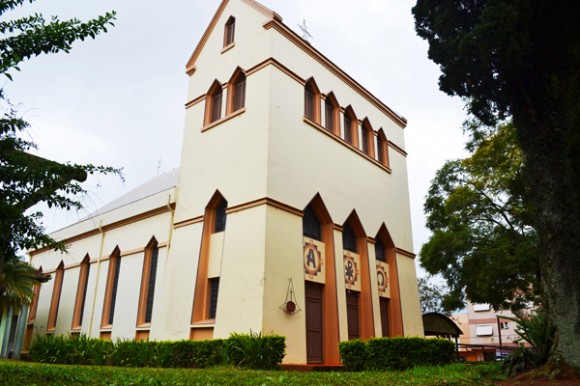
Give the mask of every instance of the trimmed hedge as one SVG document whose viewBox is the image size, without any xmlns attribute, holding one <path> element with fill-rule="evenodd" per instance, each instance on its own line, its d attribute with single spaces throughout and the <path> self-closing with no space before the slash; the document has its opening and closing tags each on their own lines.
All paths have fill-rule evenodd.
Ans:
<svg viewBox="0 0 580 386">
<path fill-rule="evenodd" d="M 431 366 L 448 364 L 455 361 L 455 345 L 450 341 L 442 339 L 398 338 L 374 338 L 366 341 L 354 340 L 340 343 L 340 352 L 343 364 L 346 370 L 350 371 L 373 370 L 403 370 L 418 366 Z"/>
<path fill-rule="evenodd" d="M 221 365 L 231 365 L 255 369 L 273 369 L 278 368 L 285 354 L 285 338 L 277 335 L 245 334 L 234 334 L 226 340 L 219 339 L 200 341 L 145 341 L 119 340 L 114 343 L 110 341 L 88 338 L 84 336 L 78 337 L 57 336 L 37 337 L 33 340 L 29 354 L 30 359 L 36 362 L 56 364 L 103 365 L 126 367 L 205 368 Z"/>
</svg>

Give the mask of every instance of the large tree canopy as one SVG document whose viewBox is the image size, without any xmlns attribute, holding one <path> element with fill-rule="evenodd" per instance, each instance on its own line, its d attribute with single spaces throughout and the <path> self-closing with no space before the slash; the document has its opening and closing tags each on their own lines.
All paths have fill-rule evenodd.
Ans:
<svg viewBox="0 0 580 386">
<path fill-rule="evenodd" d="M 565 362 L 580 370 L 580 281 L 577 276 L 580 258 L 580 129 L 580 9 L 563 0 L 419 0 L 413 9 L 417 33 L 429 42 L 429 56 L 441 68 L 440 89 L 446 93 L 463 97 L 470 112 L 486 124 L 493 125 L 499 120 L 509 117 L 513 120 L 518 140 L 525 158 L 525 178 L 528 187 L 524 200 L 533 216 L 533 223 L 538 235 L 541 256 L 539 260 L 544 302 L 549 317 L 558 329 L 557 348 Z"/>
<path fill-rule="evenodd" d="M 473 136 L 466 147 L 474 153 L 469 158 L 447 162 L 437 173 L 432 183 L 424 206 L 427 217 L 427 226 L 433 233 L 427 243 L 423 245 L 420 254 L 421 265 L 431 274 L 441 274 L 451 290 L 444 297 L 447 308 L 459 308 L 463 306 L 464 295 L 473 303 L 491 303 L 495 310 L 509 308 L 515 311 L 524 307 L 531 301 L 537 301 L 539 286 L 539 268 L 536 232 L 531 225 L 531 218 L 521 196 L 525 188 L 522 184 L 523 157 L 515 139 L 513 124 L 502 125 L 496 130 L 482 130 L 481 126 L 471 124 L 466 127 Z"/>
<path fill-rule="evenodd" d="M 87 173 L 118 173 L 117 169 L 92 165 L 62 164 L 32 155 L 29 151 L 35 149 L 35 144 L 22 138 L 21 133 L 28 128 L 29 124 L 19 116 L 17 111 L 5 97 L 4 92 L 0 88 L 0 277 L 2 277 L 4 264 L 9 261 L 18 259 L 18 252 L 23 249 L 45 246 L 52 246 L 64 250 L 64 245 L 57 243 L 49 236 L 44 233 L 44 228 L 38 223 L 42 213 L 36 212 L 32 213 L 26 212 L 36 204 L 44 201 L 47 205 L 65 209 L 82 207 L 78 197 L 85 192 L 80 184 L 86 177 Z M 0 20 L 0 73 L 11 79 L 10 70 L 18 69 L 18 64 L 36 55 L 69 50 L 74 41 L 96 36 L 101 32 L 105 32 L 108 25 L 112 25 L 115 13 L 108 13 L 93 20 L 84 23 L 75 19 L 63 21 L 54 16 L 48 22 L 39 14 L 18 19 Z M 25 3 L 31 3 L 35 0 L 0 0 L 0 17 L 6 17 L 6 13 Z"/>
</svg>

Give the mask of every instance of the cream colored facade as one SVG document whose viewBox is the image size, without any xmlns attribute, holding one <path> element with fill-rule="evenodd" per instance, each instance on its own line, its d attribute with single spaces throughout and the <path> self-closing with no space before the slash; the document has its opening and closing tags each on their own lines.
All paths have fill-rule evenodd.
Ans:
<svg viewBox="0 0 580 386">
<path fill-rule="evenodd" d="M 189 85 L 181 168 L 127 195 L 93 216 L 52 235 L 70 242 L 68 255 L 41 250 L 32 253 L 32 264 L 56 275 L 61 260 L 64 266 L 60 292 L 54 279 L 43 285 L 29 324 L 30 334 L 81 332 L 94 337 L 166 340 L 224 338 L 233 332 L 257 331 L 284 335 L 287 339 L 286 363 L 310 363 L 339 364 L 338 342 L 357 335 L 363 338 L 394 335 L 422 336 L 423 332 L 413 253 L 404 133 L 405 121 L 282 23 L 281 17 L 252 0 L 223 0 L 188 64 Z M 305 256 L 309 238 L 304 232 L 307 207 L 312 209 L 322 235 L 312 242 L 312 254 Z M 329 130 L 326 103 L 333 98 L 337 103 L 333 128 Z M 90 260 L 85 292 L 76 290 L 83 287 L 81 263 L 88 255 Z M 353 113 L 353 140 L 347 140 L 345 117 Z M 352 231 L 355 251 L 348 250 L 343 241 Z M 143 289 L 154 284 L 154 298 L 150 299 Z M 154 277 L 149 275 L 153 255 L 157 262 Z M 290 299 L 298 306 L 294 313 L 285 305 Z M 349 263 L 357 274 L 349 285 Z M 311 84 L 316 88 L 311 103 L 307 93 Z M 144 317 L 147 299 L 150 303 L 149 317 Z M 73 322 L 83 308 L 80 324 Z M 354 266 L 346 257 L 357 255 Z M 322 320 L 321 331 L 312 326 Z M 225 214 L 225 229 L 219 226 Z"/>
</svg>

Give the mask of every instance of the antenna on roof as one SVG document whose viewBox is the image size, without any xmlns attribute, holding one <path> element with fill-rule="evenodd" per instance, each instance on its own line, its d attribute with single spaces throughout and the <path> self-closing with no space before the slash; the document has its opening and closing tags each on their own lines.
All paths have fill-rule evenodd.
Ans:
<svg viewBox="0 0 580 386">
<path fill-rule="evenodd" d="M 302 32 L 302 39 L 308 41 L 309 38 L 313 40 L 313 36 L 309 33 L 306 23 L 306 21 L 307 20 L 303 19 L 302 24 L 297 24 L 297 25 L 300 29 Z"/>
</svg>

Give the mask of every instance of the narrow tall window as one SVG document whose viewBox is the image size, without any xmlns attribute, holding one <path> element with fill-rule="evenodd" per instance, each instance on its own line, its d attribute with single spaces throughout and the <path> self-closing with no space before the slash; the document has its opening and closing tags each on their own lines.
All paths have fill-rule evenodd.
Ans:
<svg viewBox="0 0 580 386">
<path fill-rule="evenodd" d="M 344 140 L 350 144 L 356 147 L 358 146 L 358 120 L 351 107 L 350 106 L 345 109 L 344 115 Z"/>
<path fill-rule="evenodd" d="M 311 206 L 309 206 L 304 210 L 303 225 L 303 236 L 322 241 L 322 237 L 321 224 L 313 210 Z"/>
<path fill-rule="evenodd" d="M 325 104 L 325 126 L 327 130 L 335 134 L 339 135 L 340 130 L 339 126 L 339 122 L 340 110 L 339 105 L 335 98 L 333 93 L 331 93 L 326 97 Z"/>
<path fill-rule="evenodd" d="M 221 118 L 222 104 L 222 97 L 223 93 L 221 84 L 216 80 L 212 85 L 206 95 L 205 126 L 213 122 L 217 121 Z"/>
<path fill-rule="evenodd" d="M 64 265 L 62 260 L 55 272 L 53 292 L 52 295 L 47 328 L 47 332 L 54 332 L 56 325 L 61 294 L 64 272 Z"/>
<path fill-rule="evenodd" d="M 377 134 L 377 161 L 385 166 L 389 167 L 388 144 L 388 142 L 383 130 L 384 129 L 380 129 Z"/>
<path fill-rule="evenodd" d="M 75 303 L 75 308 L 73 314 L 72 330 L 77 330 L 81 328 L 84 314 L 84 310 L 85 306 L 88 282 L 89 277 L 90 273 L 90 259 L 88 254 L 81 263 L 80 267 L 79 278 L 77 287 L 77 291 Z"/>
<path fill-rule="evenodd" d="M 210 289 L 209 294 L 209 300 L 208 319 L 215 319 L 216 315 L 219 290 L 219 277 L 215 278 L 209 279 L 209 285 Z"/>
<path fill-rule="evenodd" d="M 32 302 L 30 306 L 30 310 L 28 318 L 28 323 L 34 323 L 36 318 L 37 311 L 41 285 L 40 283 L 35 283 L 33 289 L 33 297 Z M 38 271 L 39 276 L 42 276 L 42 267 L 40 267 Z"/>
<path fill-rule="evenodd" d="M 212 101 L 211 118 L 212 122 L 219 120 L 221 116 L 221 109 L 222 91 L 220 87 L 212 96 L 211 95 Z"/>
<path fill-rule="evenodd" d="M 379 163 L 384 164 L 384 160 L 383 147 L 383 138 L 379 135 L 377 138 L 377 159 Z"/>
<path fill-rule="evenodd" d="M 144 258 L 142 276 L 137 325 L 140 326 L 146 325 L 151 323 L 155 291 L 155 285 L 157 270 L 159 250 L 155 239 L 153 238 L 146 249 Z"/>
<path fill-rule="evenodd" d="M 356 253 L 357 253 L 357 248 L 356 237 L 352 229 L 349 224 L 344 224 L 342 235 L 343 243 L 343 249 Z"/>
<path fill-rule="evenodd" d="M 377 261 L 379 261 L 386 262 L 385 249 L 383 243 L 380 238 L 377 238 L 375 244 L 375 256 Z"/>
<path fill-rule="evenodd" d="M 205 322 L 215 319 L 217 310 L 217 305 L 219 289 L 219 280 L 226 225 L 228 202 L 217 190 L 205 209 L 204 224 L 201 245 L 201 251 L 197 270 L 192 317 L 192 323 Z M 190 339 L 196 339 L 196 328 L 191 328 L 190 335 Z"/>
<path fill-rule="evenodd" d="M 114 317 L 118 285 L 121 263 L 121 258 L 119 250 L 117 248 L 109 259 L 109 264 L 105 297 L 102 321 L 101 325 L 105 328 L 111 328 L 113 323 Z"/>
<path fill-rule="evenodd" d="M 246 80 L 246 76 L 243 74 L 241 74 L 236 81 L 234 85 L 233 111 L 237 111 L 245 106 L 245 98 Z"/>
<path fill-rule="evenodd" d="M 362 151 L 369 156 L 374 158 L 374 133 L 369 121 L 365 118 L 362 124 L 361 136 L 362 136 L 361 140 L 362 144 Z"/>
<path fill-rule="evenodd" d="M 228 84 L 228 94 L 226 110 L 227 114 L 230 114 L 241 109 L 245 107 L 246 81 L 246 76 L 244 72 L 239 68 L 234 72 Z"/>
<path fill-rule="evenodd" d="M 225 25 L 224 34 L 224 47 L 226 47 L 234 43 L 235 33 L 235 19 L 232 15 L 228 20 Z"/>
<path fill-rule="evenodd" d="M 304 90 L 305 92 L 305 98 L 304 113 L 305 117 L 314 122 L 320 124 L 320 107 L 321 99 L 320 92 L 313 79 L 306 82 Z"/>
<path fill-rule="evenodd" d="M 225 231 L 226 222 L 227 216 L 226 217 L 227 201 L 223 198 L 218 204 L 215 210 L 215 221 L 214 232 L 211 233 L 216 233 Z"/>
</svg>

